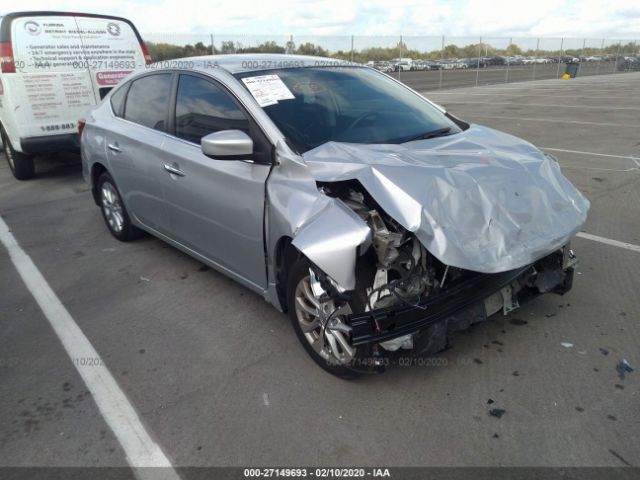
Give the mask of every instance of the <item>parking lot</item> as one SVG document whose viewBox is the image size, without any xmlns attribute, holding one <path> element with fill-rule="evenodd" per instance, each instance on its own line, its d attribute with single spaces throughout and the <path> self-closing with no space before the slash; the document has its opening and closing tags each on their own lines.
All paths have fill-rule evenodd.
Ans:
<svg viewBox="0 0 640 480">
<path fill-rule="evenodd" d="M 433 91 L 425 95 L 459 117 L 520 136 L 558 157 L 565 174 L 591 200 L 591 211 L 583 232 L 596 237 L 576 238 L 572 245 L 580 260 L 572 291 L 563 297 L 546 295 L 505 317 L 499 315 L 454 338 L 452 348 L 439 354 L 438 366 L 392 367 L 383 375 L 344 381 L 330 376 L 315 365 L 301 347 L 286 316 L 240 285 L 150 236 L 128 244 L 117 242 L 108 232 L 82 178 L 78 156 L 68 155 L 37 162 L 38 178 L 23 183 L 14 180 L 3 157 L 0 163 L 0 215 L 93 347 L 133 407 L 143 426 L 174 466 L 318 465 L 365 466 L 637 466 L 640 455 L 640 375 L 637 370 L 620 379 L 615 366 L 624 357 L 635 370 L 640 366 L 640 247 L 640 72 Z M 74 365 L 89 361 L 68 356 L 51 324 L 18 274 L 4 246 L 0 252 L 0 458 L 2 466 L 127 466 L 120 438 L 106 421 Z M 501 419 L 488 414 L 492 407 L 506 410 Z M 411 76 L 436 75 L 440 72 L 411 72 Z M 472 76 L 476 72 L 442 72 Z M 414 82 L 419 91 L 431 88 Z M 539 64 L 540 70 L 558 67 Z"/>
</svg>

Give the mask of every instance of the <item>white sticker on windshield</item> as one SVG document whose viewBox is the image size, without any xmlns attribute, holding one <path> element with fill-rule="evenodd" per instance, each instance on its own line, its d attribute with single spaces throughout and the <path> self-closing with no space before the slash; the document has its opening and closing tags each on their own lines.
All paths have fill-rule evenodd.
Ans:
<svg viewBox="0 0 640 480">
<path fill-rule="evenodd" d="M 261 107 L 277 104 L 280 100 L 294 99 L 295 97 L 277 74 L 241 78 L 242 80 Z"/>
</svg>

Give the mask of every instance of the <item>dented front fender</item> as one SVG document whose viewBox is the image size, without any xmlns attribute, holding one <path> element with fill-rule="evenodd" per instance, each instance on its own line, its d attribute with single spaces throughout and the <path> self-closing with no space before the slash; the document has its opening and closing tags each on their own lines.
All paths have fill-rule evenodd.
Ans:
<svg viewBox="0 0 640 480">
<path fill-rule="evenodd" d="M 334 280 L 339 285 L 348 291 L 355 288 L 356 279 L 355 272 L 356 258 L 359 251 L 363 252 L 371 245 L 371 231 L 368 225 L 355 213 L 338 199 L 331 199 L 321 211 L 296 231 L 292 244 Z"/>
</svg>

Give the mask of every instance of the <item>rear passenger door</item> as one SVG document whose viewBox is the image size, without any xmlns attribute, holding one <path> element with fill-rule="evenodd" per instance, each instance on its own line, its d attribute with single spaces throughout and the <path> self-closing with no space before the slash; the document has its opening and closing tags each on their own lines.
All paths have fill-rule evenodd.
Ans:
<svg viewBox="0 0 640 480">
<path fill-rule="evenodd" d="M 242 107 L 220 84 L 206 77 L 192 74 L 180 74 L 176 90 L 174 126 L 165 146 L 165 164 L 169 167 L 164 173 L 164 191 L 173 238 L 186 247 L 216 264 L 239 281 L 255 289 L 266 288 L 266 283 L 263 229 L 265 182 L 270 170 L 271 144 Z M 242 130 L 254 140 L 254 158 L 244 160 L 218 160 L 207 157 L 201 152 L 200 139 L 213 132 L 230 129 Z"/>
<path fill-rule="evenodd" d="M 163 160 L 162 160 L 168 114 L 168 109 L 173 73 L 157 73 L 138 77 L 112 96 L 112 107 L 117 118 L 106 136 L 110 171 L 123 198 L 129 212 L 139 223 L 158 232 L 166 233 L 168 228 L 168 217 L 163 198 L 162 185 L 164 179 Z"/>
</svg>

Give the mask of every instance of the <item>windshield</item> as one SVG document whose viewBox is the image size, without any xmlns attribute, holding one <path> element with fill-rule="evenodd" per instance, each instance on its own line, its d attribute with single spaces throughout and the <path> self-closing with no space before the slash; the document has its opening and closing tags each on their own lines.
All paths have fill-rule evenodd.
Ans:
<svg viewBox="0 0 640 480">
<path fill-rule="evenodd" d="M 303 153 L 329 141 L 368 144 L 397 144 L 421 138 L 429 138 L 431 132 L 438 131 L 446 135 L 460 132 L 459 128 L 439 110 L 417 95 L 383 74 L 371 69 L 355 67 L 321 67 L 317 68 L 295 68 L 256 72 L 247 72 L 235 75 L 260 102 L 264 110 L 294 148 Z M 268 99 L 259 95 L 274 94 Z M 255 86 L 262 81 L 262 89 Z"/>
</svg>

